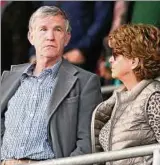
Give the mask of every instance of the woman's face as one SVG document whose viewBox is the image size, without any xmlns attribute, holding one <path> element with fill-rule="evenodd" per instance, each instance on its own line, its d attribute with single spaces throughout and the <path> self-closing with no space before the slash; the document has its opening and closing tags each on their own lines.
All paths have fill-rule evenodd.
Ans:
<svg viewBox="0 0 160 165">
<path fill-rule="evenodd" d="M 124 55 L 114 55 L 114 54 L 110 57 L 109 61 L 111 65 L 112 77 L 115 78 L 116 78 L 122 81 L 125 79 L 127 78 L 125 77 L 131 77 L 129 76 L 133 75 L 133 60 L 123 56 Z"/>
</svg>

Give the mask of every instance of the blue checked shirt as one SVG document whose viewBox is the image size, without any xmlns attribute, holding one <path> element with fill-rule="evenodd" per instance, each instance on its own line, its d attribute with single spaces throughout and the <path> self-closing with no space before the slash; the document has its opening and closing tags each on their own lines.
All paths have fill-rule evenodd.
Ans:
<svg viewBox="0 0 160 165">
<path fill-rule="evenodd" d="M 8 105 L 8 109 L 5 114 L 5 132 L 1 149 L 1 160 L 7 159 L 11 159 L 16 158 L 14 159 L 26 158 L 40 160 L 46 159 L 50 159 L 54 158 L 54 151 L 52 151 L 51 147 L 48 142 L 47 135 L 47 112 L 46 110 L 57 80 L 57 74 L 62 60 L 57 63 L 50 69 L 46 69 L 37 77 L 32 75 L 35 65 L 31 65 L 23 74 L 21 80 L 21 84 L 16 92 L 13 97 L 9 100 Z"/>
</svg>

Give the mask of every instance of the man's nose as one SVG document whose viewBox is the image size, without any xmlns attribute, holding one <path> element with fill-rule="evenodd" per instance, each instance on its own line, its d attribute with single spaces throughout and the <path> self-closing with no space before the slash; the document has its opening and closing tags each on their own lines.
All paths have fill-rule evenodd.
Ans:
<svg viewBox="0 0 160 165">
<path fill-rule="evenodd" d="M 47 32 L 47 39 L 50 40 L 54 40 L 55 38 L 54 32 L 50 30 L 50 31 Z"/>
</svg>

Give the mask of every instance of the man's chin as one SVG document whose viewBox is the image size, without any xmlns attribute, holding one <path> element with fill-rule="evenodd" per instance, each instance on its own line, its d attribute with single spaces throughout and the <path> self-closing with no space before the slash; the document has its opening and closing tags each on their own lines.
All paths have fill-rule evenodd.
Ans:
<svg viewBox="0 0 160 165">
<path fill-rule="evenodd" d="M 53 58 L 57 57 L 57 55 L 52 53 L 50 53 L 46 54 L 40 55 L 46 58 Z"/>
</svg>

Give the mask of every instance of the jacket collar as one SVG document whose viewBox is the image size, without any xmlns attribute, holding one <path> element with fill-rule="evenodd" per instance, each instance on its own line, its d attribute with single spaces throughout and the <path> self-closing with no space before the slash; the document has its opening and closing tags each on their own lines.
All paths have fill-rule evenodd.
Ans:
<svg viewBox="0 0 160 165">
<path fill-rule="evenodd" d="M 11 71 L 4 71 L 2 75 L 1 86 L 1 112 L 3 112 L 4 111 L 6 107 L 8 102 L 12 96 L 13 96 L 17 89 L 20 84 L 20 79 L 22 74 L 26 68 L 27 66 L 28 68 L 29 64 L 22 64 L 24 65 L 12 66 L 11 67 Z M 7 80 L 7 81 L 4 80 L 8 79 Z"/>
<path fill-rule="evenodd" d="M 48 113 L 49 119 L 57 109 L 60 104 L 65 98 L 70 91 L 74 85 L 77 79 L 77 77 L 76 75 L 78 72 L 76 68 L 65 60 L 63 60 L 61 65 L 59 69 L 58 75 L 57 85 L 56 83 L 55 89 L 52 94 L 50 102 L 48 105 Z"/>
<path fill-rule="evenodd" d="M 48 115 L 51 116 L 55 111 L 59 105 L 64 99 L 67 95 L 73 86 L 77 79 L 76 73 L 78 72 L 76 68 L 65 60 L 63 59 L 60 67 L 59 70 L 58 76 L 58 80 L 54 91 L 52 95 L 52 98 L 48 106 L 49 112 L 48 110 Z M 21 65 L 13 66 L 11 67 L 11 71 L 6 71 L 2 77 L 2 81 L 1 85 L 2 87 L 1 94 L 1 111 L 3 112 L 5 109 L 9 100 L 13 96 L 20 84 L 20 80 L 23 73 L 30 64 L 23 64 Z M 7 81 L 3 81 L 6 79 L 7 77 Z"/>
</svg>

